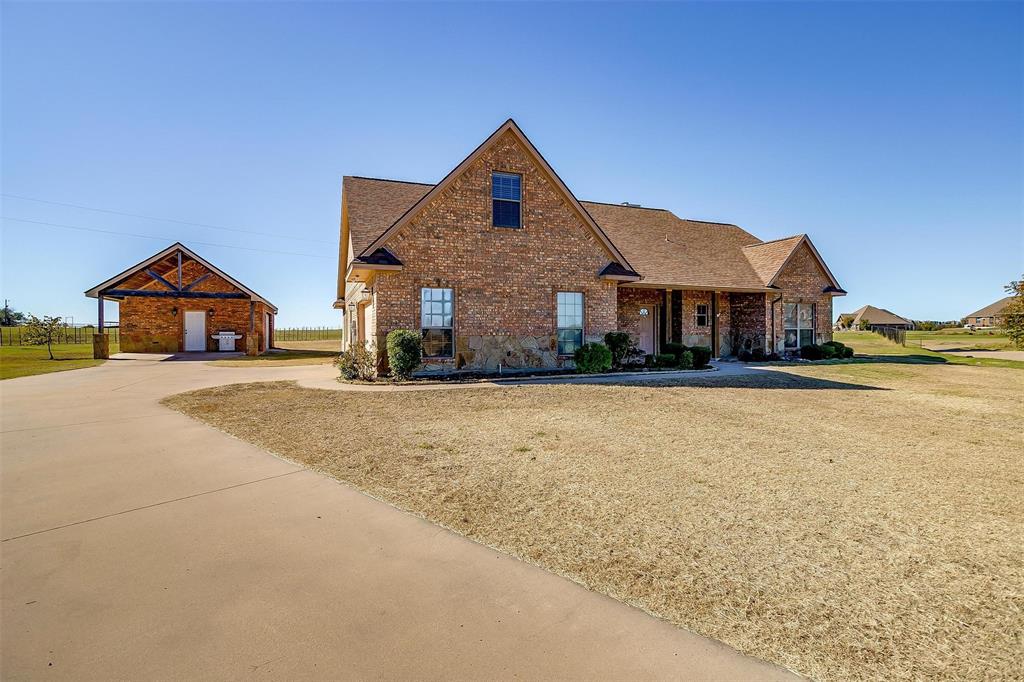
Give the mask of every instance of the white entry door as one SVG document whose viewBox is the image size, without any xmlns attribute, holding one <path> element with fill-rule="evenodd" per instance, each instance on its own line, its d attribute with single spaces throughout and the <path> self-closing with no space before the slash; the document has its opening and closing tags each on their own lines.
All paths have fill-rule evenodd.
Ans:
<svg viewBox="0 0 1024 682">
<path fill-rule="evenodd" d="M 269 351 L 271 346 L 270 344 L 271 338 L 271 317 L 269 313 L 265 313 L 264 318 L 264 332 L 263 351 Z"/>
<path fill-rule="evenodd" d="M 655 350 L 654 336 L 655 324 L 654 310 L 653 306 L 641 308 L 639 312 L 640 318 L 637 343 L 638 349 L 647 354 L 654 354 Z"/>
<path fill-rule="evenodd" d="M 205 311 L 186 311 L 184 314 L 185 338 L 185 351 L 206 351 L 206 346 L 205 338 L 206 334 L 205 324 L 206 316 Z"/>
</svg>

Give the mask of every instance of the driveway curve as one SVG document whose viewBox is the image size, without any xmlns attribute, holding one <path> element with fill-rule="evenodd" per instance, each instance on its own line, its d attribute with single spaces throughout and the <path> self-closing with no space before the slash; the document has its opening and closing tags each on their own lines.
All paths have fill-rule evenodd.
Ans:
<svg viewBox="0 0 1024 682">
<path fill-rule="evenodd" d="M 226 368 L 156 357 L 115 359 L 99 367 L 0 382 L 0 461 L 2 581 L 0 675 L 4 680 L 46 679 L 356 679 L 579 678 L 602 679 L 789 679 L 790 673 L 678 628 L 366 496 L 345 485 L 281 459 L 159 405 L 161 397 L 191 389 L 231 383 L 288 379 L 319 386 L 334 376 L 330 366 Z"/>
</svg>

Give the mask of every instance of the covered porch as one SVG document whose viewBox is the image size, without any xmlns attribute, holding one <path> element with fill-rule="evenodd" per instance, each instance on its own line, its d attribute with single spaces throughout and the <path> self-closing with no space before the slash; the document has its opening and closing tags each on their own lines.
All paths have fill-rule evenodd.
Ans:
<svg viewBox="0 0 1024 682">
<path fill-rule="evenodd" d="M 708 346 L 714 358 L 727 357 L 736 354 L 739 350 L 770 349 L 775 345 L 769 337 L 769 330 L 774 326 L 771 317 L 772 292 L 764 291 L 679 288 L 674 287 L 624 284 L 618 287 L 617 306 L 618 328 L 631 334 L 642 351 L 647 354 L 656 355 L 663 352 L 667 343 L 681 343 L 688 346 Z"/>
</svg>

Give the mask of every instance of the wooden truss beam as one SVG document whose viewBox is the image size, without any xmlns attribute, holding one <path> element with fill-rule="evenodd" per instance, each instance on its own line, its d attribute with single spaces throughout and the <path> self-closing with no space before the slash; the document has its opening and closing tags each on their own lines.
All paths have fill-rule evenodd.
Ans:
<svg viewBox="0 0 1024 682">
<path fill-rule="evenodd" d="M 212 292 L 145 290 L 119 289 L 109 289 L 101 292 L 102 296 L 115 297 L 127 297 L 131 296 L 148 297 L 214 299 L 249 299 L 250 295 L 240 292 Z"/>
<path fill-rule="evenodd" d="M 172 291 L 176 291 L 180 288 L 174 286 L 174 285 L 152 269 L 148 268 L 145 272 L 151 277 L 158 282 L 162 284 Z"/>
</svg>

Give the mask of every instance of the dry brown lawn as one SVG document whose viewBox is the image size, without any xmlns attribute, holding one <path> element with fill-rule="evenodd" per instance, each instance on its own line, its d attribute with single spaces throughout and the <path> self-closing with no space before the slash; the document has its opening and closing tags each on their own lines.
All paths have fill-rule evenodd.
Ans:
<svg viewBox="0 0 1024 682">
<path fill-rule="evenodd" d="M 378 393 L 307 390 L 287 382 L 221 387 L 171 397 L 166 403 L 243 439 L 329 474 L 386 501 L 743 651 L 819 679 L 1019 679 L 1024 669 L 1024 468 L 1024 372 L 1009 369 L 939 365 L 858 364 L 768 369 L 763 377 L 730 378 L 711 375 L 647 385 L 548 385 Z"/>
</svg>

